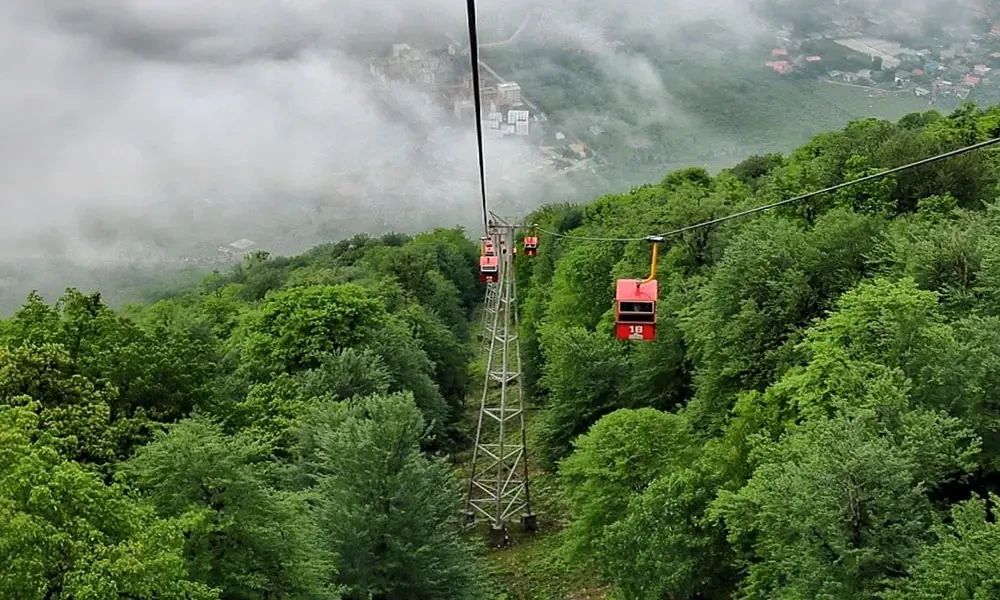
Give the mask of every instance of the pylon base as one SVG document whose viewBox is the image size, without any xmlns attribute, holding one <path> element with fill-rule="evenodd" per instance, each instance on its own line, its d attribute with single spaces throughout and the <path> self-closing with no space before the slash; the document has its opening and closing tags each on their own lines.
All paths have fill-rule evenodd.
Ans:
<svg viewBox="0 0 1000 600">
<path fill-rule="evenodd" d="M 538 531 L 537 515 L 530 513 L 522 515 L 521 524 L 523 531 L 530 533 L 534 533 Z"/>
<path fill-rule="evenodd" d="M 502 524 L 499 526 L 492 526 L 490 532 L 490 545 L 495 548 L 499 548 L 506 547 L 509 542 L 509 538 L 507 534 L 506 527 Z"/>
</svg>

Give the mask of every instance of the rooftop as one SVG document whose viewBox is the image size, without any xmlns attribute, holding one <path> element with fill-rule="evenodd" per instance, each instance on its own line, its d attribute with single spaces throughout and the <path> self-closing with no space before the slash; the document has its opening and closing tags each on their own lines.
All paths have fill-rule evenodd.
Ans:
<svg viewBox="0 0 1000 600">
<path fill-rule="evenodd" d="M 229 244 L 229 246 L 238 250 L 245 250 L 252 246 L 256 243 L 246 238 L 242 238 Z"/>
</svg>

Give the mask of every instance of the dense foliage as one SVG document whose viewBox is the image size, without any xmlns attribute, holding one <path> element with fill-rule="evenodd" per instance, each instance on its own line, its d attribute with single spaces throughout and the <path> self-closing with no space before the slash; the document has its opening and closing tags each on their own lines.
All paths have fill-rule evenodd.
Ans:
<svg viewBox="0 0 1000 600">
<path fill-rule="evenodd" d="M 474 555 L 456 533 L 459 490 L 449 465 L 438 455 L 462 442 L 456 425 L 466 393 L 470 312 L 481 292 L 475 274 L 476 247 L 458 230 L 440 230 L 413 238 L 361 236 L 286 259 L 255 253 L 231 273 L 209 275 L 199 287 L 116 315 L 95 295 L 70 290 L 53 306 L 34 295 L 0 327 L 0 563 L 0 597 L 30 600 L 181 599 L 271 600 L 481 598 Z"/>
<path fill-rule="evenodd" d="M 669 237 L 660 250 L 657 341 L 649 344 L 616 343 L 611 335 L 613 280 L 641 276 L 648 270 L 649 243 L 581 241 L 565 237 L 543 237 L 538 257 L 520 267 L 528 386 L 542 411 L 538 441 L 547 467 L 559 475 L 572 518 L 564 539 L 566 552 L 581 564 L 594 566 L 622 599 L 846 599 L 989 598 L 1000 593 L 995 572 L 1000 560 L 993 517 L 1000 489 L 1000 294 L 997 252 L 1000 248 L 1000 150 L 986 149 L 750 217 Z M 831 185 L 1000 134 L 1000 108 L 981 111 L 968 104 L 949 116 L 922 112 L 892 123 L 871 119 L 854 122 L 839 132 L 824 134 L 787 156 L 756 156 L 713 177 L 699 168 L 670 173 L 661 183 L 602 198 L 586 206 L 545 206 L 530 217 L 548 230 L 576 236 L 621 238 L 666 231 Z"/>
<path fill-rule="evenodd" d="M 537 257 L 518 257 L 524 383 L 535 404 L 532 456 L 553 475 L 570 516 L 556 560 L 600 576 L 620 599 L 870 600 L 987 599 L 1000 594 L 1000 251 L 1000 150 L 986 149 L 764 213 L 670 236 L 660 249 L 657 341 L 621 344 L 612 337 L 613 280 L 647 273 L 648 243 L 595 241 L 667 231 L 834 184 L 1000 134 L 1000 109 L 978 110 L 969 105 L 946 117 L 934 112 L 909 115 L 897 123 L 867 119 L 818 137 L 788 156 L 755 156 L 713 177 L 699 168 L 670 173 L 661 182 L 580 205 L 545 206 L 530 217 L 546 230 L 591 238 L 543 236 Z M 493 597 L 478 576 L 480 559 L 457 533 L 457 466 L 442 455 L 469 447 L 468 432 L 459 427 L 470 382 L 470 316 L 483 291 L 475 276 L 477 248 L 457 229 L 415 236 L 356 237 L 287 259 L 255 252 L 231 273 L 213 273 L 195 287 L 115 313 L 99 297 L 70 289 L 54 305 L 33 294 L 0 330 L 0 596 L 33 600 L 473 599 Z"/>
</svg>

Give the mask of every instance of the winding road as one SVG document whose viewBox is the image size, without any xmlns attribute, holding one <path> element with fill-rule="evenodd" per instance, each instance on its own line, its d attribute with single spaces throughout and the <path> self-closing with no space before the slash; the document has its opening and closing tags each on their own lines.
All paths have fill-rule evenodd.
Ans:
<svg viewBox="0 0 1000 600">
<path fill-rule="evenodd" d="M 497 47 L 504 46 L 514 42 L 526 27 L 530 20 L 532 13 L 528 12 L 518 28 L 508 39 L 498 42 L 484 43 L 479 45 L 480 48 Z"/>
</svg>

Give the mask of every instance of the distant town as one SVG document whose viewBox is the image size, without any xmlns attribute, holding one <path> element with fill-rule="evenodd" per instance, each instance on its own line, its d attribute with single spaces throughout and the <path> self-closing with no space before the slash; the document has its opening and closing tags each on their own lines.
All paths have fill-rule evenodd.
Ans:
<svg viewBox="0 0 1000 600">
<path fill-rule="evenodd" d="M 826 25 L 804 35 L 795 33 L 792 26 L 778 26 L 775 31 L 775 45 L 763 62 L 764 66 L 784 76 L 812 76 L 834 83 L 862 86 L 884 91 L 904 92 L 927 98 L 931 107 L 947 99 L 993 101 L 1000 95 L 1000 76 L 993 72 L 1000 69 L 1000 18 L 992 3 L 985 0 L 958 0 L 949 16 L 967 24 L 960 26 L 942 26 L 933 37 L 921 39 L 921 24 L 903 10 L 888 11 L 869 7 L 862 13 L 851 13 L 852 7 L 846 3 L 838 3 L 837 12 Z"/>
<path fill-rule="evenodd" d="M 532 143 L 540 150 L 541 158 L 529 171 L 551 171 L 556 174 L 588 167 L 595 153 L 580 141 L 561 131 L 554 131 L 552 136 L 544 136 L 544 130 L 549 121 L 544 113 L 526 97 L 518 82 L 505 80 L 481 60 L 481 94 L 484 132 L 494 139 L 510 137 L 523 138 Z M 388 86 L 393 83 L 406 83 L 417 87 L 439 106 L 449 109 L 457 125 L 473 123 L 475 118 L 472 75 L 469 69 L 469 48 L 455 43 L 436 49 L 415 48 L 406 43 L 393 44 L 389 55 L 370 58 L 369 71 L 372 78 L 382 86 Z M 556 145 L 546 145 L 545 139 L 557 141 Z"/>
</svg>

